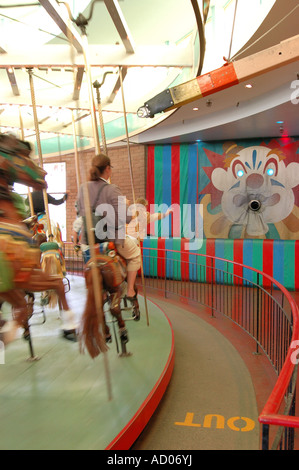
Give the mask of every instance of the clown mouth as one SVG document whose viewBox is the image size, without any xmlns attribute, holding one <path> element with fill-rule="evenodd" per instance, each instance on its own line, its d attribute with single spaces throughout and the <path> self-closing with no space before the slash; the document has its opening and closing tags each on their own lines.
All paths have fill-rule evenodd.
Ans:
<svg viewBox="0 0 299 470">
<path fill-rule="evenodd" d="M 247 206 L 248 210 L 255 212 L 259 211 L 262 207 L 263 206 L 273 206 L 279 203 L 280 199 L 280 194 L 276 193 L 272 195 L 268 197 L 267 197 L 261 194 L 262 195 L 255 196 L 243 195 L 239 194 L 234 196 L 233 201 L 236 207 Z"/>
</svg>

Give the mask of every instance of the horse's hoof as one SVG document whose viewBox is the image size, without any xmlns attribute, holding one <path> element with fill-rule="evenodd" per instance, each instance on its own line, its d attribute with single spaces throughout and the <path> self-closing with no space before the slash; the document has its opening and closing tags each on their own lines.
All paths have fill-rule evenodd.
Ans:
<svg viewBox="0 0 299 470">
<path fill-rule="evenodd" d="M 108 343 L 112 343 L 112 338 L 111 334 L 109 334 L 105 336 L 105 342 Z"/>
<path fill-rule="evenodd" d="M 75 319 L 75 316 L 72 310 L 64 310 L 61 315 L 62 323 L 62 330 L 68 334 L 76 334 L 77 329 L 78 325 Z"/>
<path fill-rule="evenodd" d="M 122 343 L 127 343 L 129 341 L 127 329 L 125 328 L 120 328 L 119 331 L 120 339 Z"/>
<path fill-rule="evenodd" d="M 25 329 L 23 333 L 23 335 L 22 335 L 24 340 L 29 341 L 30 337 L 30 333 L 29 329 Z"/>
<path fill-rule="evenodd" d="M 0 330 L 0 340 L 6 345 L 13 341 L 16 338 L 18 327 L 17 323 L 14 321 L 6 321 Z"/>
<path fill-rule="evenodd" d="M 68 340 L 73 342 L 77 342 L 78 341 L 77 334 L 76 330 L 63 330 L 62 334 L 64 338 Z"/>
<path fill-rule="evenodd" d="M 139 321 L 140 319 L 140 313 L 139 308 L 134 308 L 132 314 L 133 320 L 135 321 Z"/>
</svg>

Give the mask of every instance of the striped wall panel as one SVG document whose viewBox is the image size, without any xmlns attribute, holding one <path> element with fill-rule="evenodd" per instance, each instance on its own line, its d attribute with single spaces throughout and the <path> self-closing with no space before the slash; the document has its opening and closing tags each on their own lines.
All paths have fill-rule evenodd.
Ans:
<svg viewBox="0 0 299 470">
<path fill-rule="evenodd" d="M 218 283 L 223 279 L 230 284 L 234 278 L 234 284 L 238 284 L 238 275 L 252 283 L 258 283 L 265 287 L 269 287 L 269 280 L 264 276 L 260 276 L 257 280 L 257 274 L 245 266 L 254 268 L 271 276 L 289 290 L 299 290 L 299 240 L 281 240 L 239 239 L 235 240 L 219 239 L 206 239 L 200 240 L 201 247 L 193 250 L 188 245 L 188 240 L 181 238 L 146 237 L 143 241 L 143 259 L 145 276 L 149 276 L 180 280 L 188 280 L 202 282 L 211 282 L 213 276 Z M 212 262 L 210 258 L 203 256 L 197 256 L 197 254 L 214 256 L 221 259 L 216 259 L 214 264 L 217 270 L 212 269 Z M 239 264 L 233 265 L 224 260 L 234 261 Z M 230 274 L 235 274 L 233 278 Z"/>
</svg>

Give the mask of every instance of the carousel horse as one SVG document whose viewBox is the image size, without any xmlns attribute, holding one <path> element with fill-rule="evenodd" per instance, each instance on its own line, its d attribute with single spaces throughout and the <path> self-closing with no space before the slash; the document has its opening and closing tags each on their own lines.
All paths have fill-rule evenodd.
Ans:
<svg viewBox="0 0 299 470">
<path fill-rule="evenodd" d="M 101 306 L 103 323 L 103 335 L 99 334 L 100 321 L 96 311 L 96 302 L 94 293 L 92 267 L 93 259 L 90 259 L 85 266 L 85 279 L 87 291 L 87 297 L 84 312 L 82 318 L 81 336 L 80 339 L 82 351 L 85 347 L 92 358 L 107 350 L 106 343 L 110 343 L 112 339 L 109 326 L 108 326 L 104 311 L 104 305 L 108 304 L 111 315 L 117 324 L 119 329 L 119 336 L 123 352 L 125 349 L 125 345 L 129 340 L 124 318 L 122 315 L 121 302 L 123 298 L 126 301 L 125 291 L 126 287 L 126 261 L 117 252 L 113 242 L 106 242 L 95 245 L 95 258 L 102 297 L 103 301 Z M 133 310 L 133 320 L 138 321 L 140 318 L 139 303 L 136 295 L 132 304 Z"/>
<path fill-rule="evenodd" d="M 32 308 L 32 304 L 26 300 L 27 293 L 41 292 L 54 289 L 57 293 L 63 310 L 61 313 L 63 333 L 65 337 L 74 336 L 77 329 L 74 314 L 70 309 L 66 299 L 63 281 L 60 276 L 50 276 L 41 269 L 40 258 L 40 249 L 14 205 L 11 195 L 11 185 L 16 182 L 41 190 L 47 186 L 45 179 L 46 172 L 33 162 L 30 156 L 31 148 L 27 143 L 19 140 L 12 136 L 0 134 L 0 301 L 9 303 L 13 309 L 13 320 L 6 321 L 0 330 L 1 339 L 5 344 L 12 341 L 19 327 L 27 328 Z"/>
<path fill-rule="evenodd" d="M 51 230 L 49 232 L 48 228 L 47 219 L 45 214 L 43 213 L 37 215 L 37 221 L 40 226 L 43 226 L 43 230 L 46 235 L 48 240 L 55 241 L 59 246 L 61 250 L 63 249 L 64 245 L 64 243 L 62 239 L 62 235 L 60 227 L 58 222 L 54 222 L 51 220 L 50 222 L 51 226 Z"/>
<path fill-rule="evenodd" d="M 35 215 L 23 221 L 33 233 L 33 237 L 37 242 L 40 247 L 41 253 L 41 269 L 49 275 L 55 275 L 59 276 L 63 279 L 65 279 L 66 273 L 66 269 L 64 257 L 62 252 L 64 245 L 62 238 L 61 230 L 59 224 L 51 222 L 51 233 L 48 240 L 43 221 L 43 219 L 36 215 Z M 46 305 L 50 308 L 55 308 L 59 303 L 59 298 L 57 294 L 54 290 L 49 290 L 42 293 L 41 298 L 41 305 L 44 306 Z M 69 287 L 69 283 L 67 279 L 67 283 Z"/>
</svg>

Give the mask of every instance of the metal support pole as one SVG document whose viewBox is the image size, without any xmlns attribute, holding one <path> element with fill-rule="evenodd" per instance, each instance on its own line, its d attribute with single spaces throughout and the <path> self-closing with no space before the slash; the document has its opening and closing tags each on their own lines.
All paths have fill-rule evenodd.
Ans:
<svg viewBox="0 0 299 470">
<path fill-rule="evenodd" d="M 36 108 L 35 94 L 34 90 L 33 75 L 32 68 L 28 68 L 27 71 L 29 75 L 29 79 L 31 95 L 32 104 L 34 120 L 37 146 L 38 150 L 39 162 L 40 167 L 43 168 L 43 163 L 41 145 L 39 129 L 37 113 Z M 51 231 L 51 223 L 49 213 L 48 201 L 47 190 L 43 188 L 43 194 L 45 209 L 49 235 L 48 238 L 53 238 Z"/>
<path fill-rule="evenodd" d="M 100 281 L 96 258 L 95 247 L 95 237 L 92 222 L 91 208 L 87 182 L 85 182 L 83 186 L 83 197 L 85 210 L 87 229 L 87 233 L 88 241 L 92 263 L 91 263 L 93 287 L 97 312 L 101 328 L 101 333 L 104 343 L 104 314 L 102 304 L 102 293 L 100 287 Z M 96 154 L 100 153 L 100 149 L 98 129 L 97 125 L 95 105 L 92 86 L 91 74 L 91 70 L 88 58 L 88 43 L 84 24 L 81 28 L 82 33 L 83 47 L 83 52 L 85 64 L 91 112 L 93 133 L 94 137 L 95 149 Z M 108 394 L 108 400 L 112 399 L 112 395 L 110 375 L 108 366 L 107 351 L 103 350 L 104 358 L 104 362 L 107 386 Z"/>
<path fill-rule="evenodd" d="M 119 68 L 119 73 L 121 85 L 122 98 L 123 106 L 124 121 L 125 123 L 126 134 L 128 153 L 129 167 L 131 180 L 131 184 L 133 197 L 133 202 L 135 205 L 135 194 L 133 180 L 132 162 L 130 148 L 128 131 L 126 111 L 124 94 L 122 77 L 121 68 Z M 145 305 L 147 325 L 149 326 L 149 319 L 147 303 L 146 289 L 145 286 L 144 278 L 143 261 L 141 251 L 141 246 L 139 234 L 138 232 L 138 244 L 140 248 L 140 256 L 141 264 L 140 262 L 141 270 L 141 276 L 142 280 L 143 290 Z"/>
<path fill-rule="evenodd" d="M 74 115 L 73 109 L 71 112 L 72 116 L 72 120 L 73 136 L 74 149 L 75 157 L 76 178 L 77 184 L 77 189 L 79 192 L 79 190 L 81 183 L 80 173 L 79 166 L 78 150 L 77 143 L 76 131 Z"/>
<path fill-rule="evenodd" d="M 21 107 L 19 105 L 19 111 L 20 129 L 21 139 L 24 140 L 24 131 L 22 115 L 21 111 Z M 28 198 L 30 210 L 31 216 L 35 215 L 34 214 L 34 211 L 32 197 L 31 192 L 29 186 L 28 188 Z"/>
</svg>

